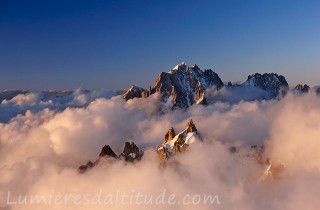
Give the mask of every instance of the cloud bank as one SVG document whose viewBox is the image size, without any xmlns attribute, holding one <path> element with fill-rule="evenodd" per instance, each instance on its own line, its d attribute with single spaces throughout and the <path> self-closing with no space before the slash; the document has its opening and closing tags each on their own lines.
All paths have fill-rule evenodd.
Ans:
<svg viewBox="0 0 320 210">
<path fill-rule="evenodd" d="M 8 122 L 12 118 L 19 114 L 23 114 L 27 111 L 37 112 L 42 110 L 46 108 L 57 111 L 61 111 L 68 107 L 83 107 L 87 106 L 90 102 L 98 98 L 104 98 L 108 99 L 116 95 L 116 92 L 111 90 L 103 90 L 105 89 L 89 91 L 87 90 L 78 89 L 74 91 L 65 90 L 67 91 L 42 91 L 32 92 L 16 90 L 10 91 L 0 91 L 0 122 Z"/>
<path fill-rule="evenodd" d="M 146 99 L 134 99 L 124 103 L 121 96 L 107 97 L 75 94 L 63 103 L 51 100 L 44 101 L 39 95 L 31 93 L 26 95 L 19 95 L 10 100 L 1 103 L 1 112 L 8 116 L 0 125 L 0 209 L 7 209 L 110 209 L 250 209 L 317 209 L 320 205 L 318 197 L 320 186 L 320 142 L 320 113 L 319 109 L 320 98 L 314 94 L 296 95 L 289 94 L 281 100 L 228 100 L 228 94 L 218 93 L 210 93 L 213 97 L 218 94 L 224 99 L 206 106 L 193 106 L 187 110 L 170 110 L 170 100 L 164 104 L 157 93 Z M 138 192 L 149 196 L 162 194 L 164 190 L 168 194 L 174 194 L 178 200 L 187 195 L 218 195 L 220 203 L 191 205 L 193 204 L 155 205 L 123 204 L 109 203 L 105 205 L 97 203 L 77 204 L 73 202 L 57 205 L 40 203 L 31 205 L 7 204 L 9 191 L 11 202 L 19 201 L 19 195 L 44 195 L 48 197 L 58 194 L 81 195 L 114 194 L 118 191 L 134 194 Z M 204 140 L 202 145 L 194 145 L 186 152 L 171 159 L 166 167 L 161 167 L 155 150 L 169 128 L 173 127 L 178 131 L 183 130 L 188 118 L 192 118 Z M 109 161 L 83 174 L 78 174 L 77 167 L 89 160 L 95 160 L 104 145 L 109 144 L 119 154 L 123 148 L 124 141 L 133 141 L 146 152 L 141 161 L 134 163 L 127 163 L 123 161 Z M 269 178 L 263 181 L 258 181 L 265 169 L 254 160 L 246 158 L 250 145 L 266 145 L 265 153 L 274 160 L 280 160 L 286 167 L 277 179 Z M 239 147 L 239 152 L 231 155 L 228 149 L 232 145 Z M 5 113 L 19 113 L 26 110 L 19 115 Z"/>
</svg>

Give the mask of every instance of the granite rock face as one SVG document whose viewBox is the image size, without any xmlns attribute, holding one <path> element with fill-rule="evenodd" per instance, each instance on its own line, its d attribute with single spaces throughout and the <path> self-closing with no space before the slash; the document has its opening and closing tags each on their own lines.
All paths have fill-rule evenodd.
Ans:
<svg viewBox="0 0 320 210">
<path fill-rule="evenodd" d="M 186 127 L 187 125 L 186 130 L 186 132 L 197 132 L 197 128 L 196 128 L 195 124 L 194 124 L 192 119 L 188 119 L 190 120 L 188 121 Z"/>
<path fill-rule="evenodd" d="M 175 132 L 173 127 L 171 127 L 167 133 L 166 132 L 165 136 L 163 140 L 163 144 L 167 143 L 168 141 L 173 139 L 175 136 Z"/>
</svg>

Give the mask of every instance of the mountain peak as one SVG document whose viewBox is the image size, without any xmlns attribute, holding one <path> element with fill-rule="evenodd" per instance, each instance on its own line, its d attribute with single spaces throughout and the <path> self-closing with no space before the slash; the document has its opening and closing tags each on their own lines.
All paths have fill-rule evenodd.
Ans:
<svg viewBox="0 0 320 210">
<path fill-rule="evenodd" d="M 185 63 L 187 62 L 183 62 L 177 65 L 173 68 L 171 69 L 174 70 L 189 70 L 189 66 Z"/>
<path fill-rule="evenodd" d="M 143 151 L 139 149 L 135 143 L 133 142 L 125 142 L 125 146 L 123 152 L 121 153 L 119 157 L 127 161 L 134 162 L 132 161 L 138 160 L 142 157 L 143 153 Z"/>
<path fill-rule="evenodd" d="M 175 131 L 173 127 L 172 126 L 166 134 L 163 140 L 163 144 L 164 144 L 171 140 L 175 137 Z"/>
<path fill-rule="evenodd" d="M 86 164 L 79 166 L 78 170 L 81 174 L 92 168 L 99 165 L 104 163 L 106 161 L 114 161 L 123 160 L 128 162 L 132 162 L 137 161 L 141 159 L 144 153 L 143 151 L 139 149 L 137 145 L 136 146 L 134 142 L 125 142 L 125 144 L 123 152 L 118 156 L 116 154 L 111 148 L 109 145 L 105 145 L 102 149 L 97 160 L 93 162 L 89 161 Z"/>
<path fill-rule="evenodd" d="M 128 101 L 129 100 L 135 98 L 148 97 L 150 93 L 146 90 L 142 88 L 135 85 L 134 85 L 130 87 L 123 96 L 124 100 Z"/>
<path fill-rule="evenodd" d="M 100 155 L 99 153 L 99 157 L 103 157 L 107 156 L 108 157 L 112 157 L 116 158 L 117 156 L 114 152 L 109 145 L 105 145 L 102 149 Z"/>
<path fill-rule="evenodd" d="M 303 85 L 302 84 L 298 84 L 294 89 L 297 91 L 302 92 L 300 93 L 305 93 L 309 92 L 310 88 L 307 84 Z"/>
<path fill-rule="evenodd" d="M 251 86 L 259 88 L 269 93 L 271 98 L 278 96 L 280 94 L 285 94 L 285 91 L 289 89 L 289 86 L 284 76 L 276 74 L 277 73 L 266 73 L 262 74 L 258 73 L 254 73 L 256 74 L 249 75 L 247 81 L 242 84 L 246 86 Z"/>
<path fill-rule="evenodd" d="M 197 132 L 197 129 L 194 123 L 193 124 L 193 120 L 190 118 L 187 123 L 186 126 L 186 132 Z"/>
<path fill-rule="evenodd" d="M 190 67 L 184 62 L 176 66 L 168 72 L 161 72 L 156 79 L 152 87 L 147 90 L 142 89 L 144 88 L 133 87 L 128 90 L 123 96 L 126 101 L 135 98 L 148 97 L 153 94 L 157 92 L 161 94 L 163 99 L 168 99 L 171 95 L 173 98 L 173 108 L 177 107 L 180 108 L 187 108 L 194 104 L 199 104 L 206 105 L 205 93 L 206 89 L 215 86 L 217 90 L 223 87 L 223 83 L 218 74 L 209 69 L 202 71 L 196 64 Z"/>
<path fill-rule="evenodd" d="M 195 64 L 191 67 L 194 69 L 200 70 L 200 69 L 197 64 Z"/>
</svg>

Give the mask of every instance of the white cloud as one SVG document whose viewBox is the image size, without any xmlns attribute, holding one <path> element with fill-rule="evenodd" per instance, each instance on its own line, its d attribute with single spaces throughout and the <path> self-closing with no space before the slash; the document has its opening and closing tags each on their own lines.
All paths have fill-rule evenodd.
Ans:
<svg viewBox="0 0 320 210">
<path fill-rule="evenodd" d="M 55 193 L 74 194 L 95 194 L 101 189 L 106 193 L 114 193 L 118 190 L 129 193 L 134 190 L 150 195 L 157 195 L 165 189 L 180 198 L 187 194 L 208 194 L 219 195 L 220 205 L 215 204 L 202 206 L 182 205 L 143 206 L 125 205 L 115 207 L 119 209 L 279 209 L 316 209 L 320 204 L 317 198 L 320 180 L 319 129 L 320 124 L 319 97 L 313 94 L 299 96 L 289 95 L 279 101 L 251 101 L 234 103 L 218 102 L 205 107 L 196 105 L 185 111 L 181 110 L 171 111 L 165 108 L 166 114 L 158 115 L 156 111 L 163 108 L 159 104 L 160 96 L 155 95 L 146 99 L 135 99 L 127 103 L 119 96 L 108 99 L 84 96 L 76 93 L 71 98 L 81 104 L 90 103 L 87 107 L 69 108 L 58 111 L 44 108 L 39 111 L 28 111 L 11 119 L 8 123 L 0 123 L 0 208 L 9 209 L 98 209 L 115 208 L 114 206 L 94 205 L 77 205 L 69 203 L 68 205 L 6 205 L 7 191 L 11 192 L 12 200 L 18 199 L 18 194 L 27 195 L 33 194 L 48 195 Z M 172 125 L 178 133 L 183 129 L 188 118 L 192 118 L 204 140 L 204 144 L 191 146 L 187 153 L 174 157 L 165 168 L 159 166 L 155 147 L 160 144 L 164 135 Z M 83 174 L 77 173 L 77 167 L 89 160 L 95 160 L 104 144 L 109 144 L 119 154 L 123 147 L 125 141 L 133 141 L 146 151 L 142 161 L 133 164 L 120 161 L 108 162 Z M 244 158 L 247 146 L 256 144 L 261 145 L 267 142 L 266 153 L 272 158 L 281 160 L 285 165 L 285 169 L 278 180 L 268 179 L 262 182 L 256 182 L 264 171 L 254 160 Z M 31 107 L 39 105 L 37 97 L 29 95 L 19 97 L 0 105 L 8 106 L 25 105 Z M 232 155 L 228 151 L 228 145 L 241 145 L 245 147 L 238 153 Z"/>
</svg>

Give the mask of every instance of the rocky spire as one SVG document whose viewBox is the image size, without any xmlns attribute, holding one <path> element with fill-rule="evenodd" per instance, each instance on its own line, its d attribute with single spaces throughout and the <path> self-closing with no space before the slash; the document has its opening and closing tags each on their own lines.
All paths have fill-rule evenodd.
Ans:
<svg viewBox="0 0 320 210">
<path fill-rule="evenodd" d="M 135 142 L 129 143 L 131 142 L 125 142 L 125 144 L 124 148 L 123 153 L 137 153 L 139 152 L 139 148 L 133 143 Z"/>
<path fill-rule="evenodd" d="M 143 152 L 133 143 L 135 142 L 125 142 L 124 150 L 123 151 L 119 156 L 120 158 L 125 160 L 128 161 L 133 162 L 135 160 L 139 160 L 143 156 Z"/>
<path fill-rule="evenodd" d="M 200 70 L 200 69 L 197 64 L 194 64 L 192 67 L 193 69 Z"/>
<path fill-rule="evenodd" d="M 201 84 L 202 83 L 198 82 L 197 87 L 198 91 L 197 89 L 196 97 L 197 101 L 196 104 L 207 105 L 207 102 L 205 96 L 205 90 Z"/>
<path fill-rule="evenodd" d="M 303 85 L 302 84 L 298 84 L 294 89 L 303 93 L 305 93 L 309 92 L 310 88 L 307 84 Z"/>
<path fill-rule="evenodd" d="M 189 120 L 186 125 L 186 132 L 197 132 L 197 128 L 196 128 L 195 124 L 194 124 L 192 119 L 189 119 Z"/>
<path fill-rule="evenodd" d="M 99 155 L 99 157 L 103 157 L 107 156 L 116 158 L 117 156 L 114 152 L 109 145 L 105 145 L 102 149 Z"/>
<path fill-rule="evenodd" d="M 173 127 L 171 127 L 167 133 L 166 132 L 165 136 L 163 140 L 163 144 L 164 144 L 171 140 L 175 137 L 175 132 Z"/>
<path fill-rule="evenodd" d="M 117 156 L 113 151 L 109 145 L 105 145 L 102 149 L 99 155 L 99 158 L 95 161 L 94 162 L 88 161 L 85 165 L 81 165 L 78 169 L 79 172 L 82 173 L 83 173 L 89 169 L 90 169 L 98 165 L 101 161 L 101 159 L 103 159 L 107 158 L 109 160 L 116 160 L 117 158 Z"/>
</svg>

